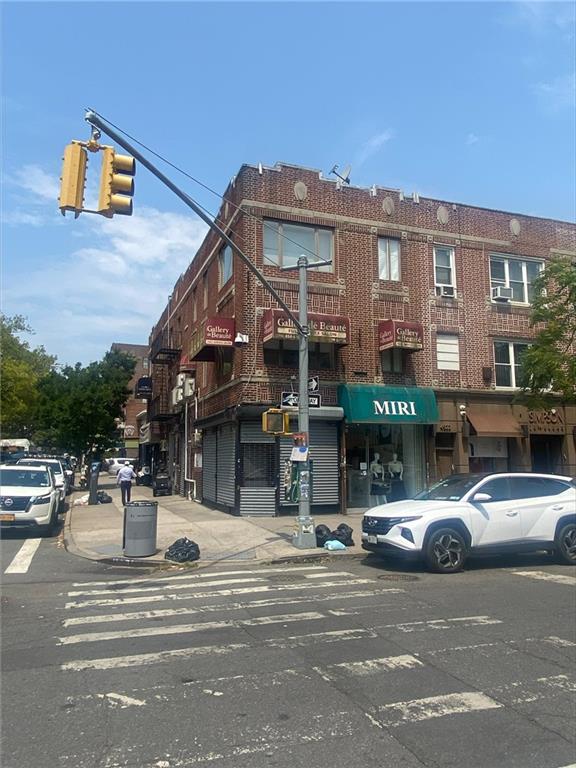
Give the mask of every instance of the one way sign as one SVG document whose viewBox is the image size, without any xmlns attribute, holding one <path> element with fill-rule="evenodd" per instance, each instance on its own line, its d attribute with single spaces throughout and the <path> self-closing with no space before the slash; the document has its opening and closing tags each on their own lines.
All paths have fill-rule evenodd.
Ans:
<svg viewBox="0 0 576 768">
<path fill-rule="evenodd" d="M 311 392 L 318 392 L 319 388 L 319 376 L 315 376 L 308 379 L 308 391 Z"/>
<path fill-rule="evenodd" d="M 297 407 L 299 404 L 299 396 L 297 393 L 285 391 L 281 396 L 281 407 Z M 309 407 L 321 407 L 321 398 L 320 394 L 309 394 L 308 397 Z"/>
</svg>

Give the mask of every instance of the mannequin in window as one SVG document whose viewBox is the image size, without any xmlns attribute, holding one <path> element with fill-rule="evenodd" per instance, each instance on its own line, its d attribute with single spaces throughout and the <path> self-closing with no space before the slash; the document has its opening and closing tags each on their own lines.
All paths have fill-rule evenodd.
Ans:
<svg viewBox="0 0 576 768">
<path fill-rule="evenodd" d="M 386 492 L 387 488 L 384 476 L 384 468 L 381 461 L 379 453 L 375 453 L 374 458 L 369 467 L 370 473 L 371 485 L 370 489 L 371 503 L 376 504 L 382 504 L 387 502 Z"/>
<path fill-rule="evenodd" d="M 390 501 L 398 501 L 406 498 L 406 494 L 403 479 L 403 463 L 398 459 L 398 455 L 394 453 L 390 462 L 388 463 L 387 468 L 391 478 Z"/>
</svg>

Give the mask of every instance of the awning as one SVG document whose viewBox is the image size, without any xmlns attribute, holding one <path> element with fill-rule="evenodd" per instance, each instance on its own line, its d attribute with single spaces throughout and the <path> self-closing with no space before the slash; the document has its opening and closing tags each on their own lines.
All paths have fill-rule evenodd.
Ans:
<svg viewBox="0 0 576 768">
<path fill-rule="evenodd" d="M 318 342 L 331 343 L 337 345 L 345 345 L 349 343 L 350 333 L 350 322 L 347 316 L 328 315 L 313 313 L 308 313 L 309 338 L 310 342 Z M 264 311 L 262 318 L 262 337 L 263 343 L 280 339 L 298 339 L 298 331 L 292 320 L 280 309 L 269 309 Z"/>
<path fill-rule="evenodd" d="M 407 387 L 390 387 L 379 385 L 339 385 L 338 390 L 338 401 L 344 410 L 345 417 L 349 423 L 402 423 L 429 424 L 437 422 L 439 418 L 438 410 L 434 391 L 429 388 Z"/>
<path fill-rule="evenodd" d="M 509 406 L 500 407 L 494 406 L 486 406 L 482 408 L 469 407 L 467 410 L 467 418 L 475 431 L 476 435 L 482 437 L 522 437 L 523 434 L 521 426 L 513 415 Z"/>
<path fill-rule="evenodd" d="M 216 349 L 220 347 L 233 347 L 235 335 L 235 322 L 234 318 L 216 317 L 206 319 L 198 329 L 194 332 L 191 343 L 190 352 L 188 357 L 189 361 L 202 361 L 213 362 L 216 358 Z"/>
<path fill-rule="evenodd" d="M 423 328 L 422 323 L 389 319 L 379 321 L 378 326 L 378 345 L 379 351 L 384 351 L 388 349 L 395 348 L 417 351 L 423 349 Z"/>
</svg>

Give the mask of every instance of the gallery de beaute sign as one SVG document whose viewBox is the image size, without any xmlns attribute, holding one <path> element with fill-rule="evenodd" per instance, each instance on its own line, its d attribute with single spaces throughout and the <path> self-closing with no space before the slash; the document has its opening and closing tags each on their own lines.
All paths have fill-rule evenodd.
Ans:
<svg viewBox="0 0 576 768">
<path fill-rule="evenodd" d="M 421 323 L 416 322 L 389 319 L 379 321 L 378 328 L 379 351 L 384 351 L 393 348 L 397 348 L 411 350 L 421 350 L 423 347 L 423 327 Z"/>
<path fill-rule="evenodd" d="M 309 337 L 310 341 L 323 342 L 344 345 L 349 343 L 350 329 L 350 322 L 348 317 L 313 313 L 308 313 Z M 269 309 L 264 312 L 262 319 L 262 325 L 263 343 L 275 339 L 298 339 L 298 331 L 292 320 L 281 310 Z"/>
</svg>

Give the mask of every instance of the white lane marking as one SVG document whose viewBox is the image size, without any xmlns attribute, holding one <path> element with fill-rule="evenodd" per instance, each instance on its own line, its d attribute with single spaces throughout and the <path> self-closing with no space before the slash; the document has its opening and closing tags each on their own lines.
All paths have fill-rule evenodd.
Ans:
<svg viewBox="0 0 576 768">
<path fill-rule="evenodd" d="M 346 578 L 351 576 L 353 574 L 343 571 L 338 572 L 314 573 L 305 575 L 305 579 L 314 579 L 330 577 Z"/>
<path fill-rule="evenodd" d="M 264 582 L 265 578 L 253 577 L 246 578 L 217 579 L 212 581 L 199 583 L 179 583 L 175 584 L 171 583 L 159 586 L 143 586 L 124 588 L 120 590 L 112 589 L 103 589 L 70 591 L 68 594 L 69 597 L 118 594 L 139 593 L 161 592 L 168 589 L 177 590 L 202 588 L 222 585 L 248 583 Z"/>
<path fill-rule="evenodd" d="M 351 640 L 370 638 L 376 638 L 377 634 L 374 631 L 366 629 L 347 629 L 345 630 L 335 630 L 317 633 L 311 633 L 303 635 L 295 635 L 284 638 L 275 638 L 264 641 L 266 645 L 270 645 L 274 647 L 287 648 L 303 646 L 320 642 L 325 642 L 330 643 Z"/>
<path fill-rule="evenodd" d="M 455 714 L 460 714 L 499 708 L 504 706 L 481 692 L 470 691 L 407 701 L 402 701 L 378 707 L 378 718 L 386 727 L 395 727 L 408 722 L 412 723 Z"/>
<path fill-rule="evenodd" d="M 4 572 L 6 574 L 20 574 L 27 573 L 32 561 L 33 557 L 40 545 L 42 540 L 40 539 L 29 539 L 25 541 L 20 549 Z"/>
<path fill-rule="evenodd" d="M 359 677 L 366 676 L 371 676 L 382 671 L 389 671 L 399 669 L 411 669 L 425 666 L 422 662 L 414 656 L 407 654 L 402 655 L 377 658 L 354 662 L 343 662 L 322 667 L 312 667 L 325 680 L 331 680 L 339 674 L 346 674 Z"/>
<path fill-rule="evenodd" d="M 248 601 L 242 601 L 230 603 L 183 608 L 146 610 L 123 613 L 116 613 L 74 617 L 63 620 L 63 628 L 87 624 L 95 624 L 146 619 L 166 618 L 181 615 L 192 615 L 200 613 L 222 612 L 286 605 L 295 605 L 303 603 L 366 598 L 384 595 L 388 592 L 396 594 L 405 590 L 380 588 L 376 590 L 361 590 L 344 593 L 324 595 L 304 596 L 295 596 Z M 345 609 L 329 611 L 335 615 L 357 615 L 360 611 L 345 611 Z M 407 610 L 407 607 L 394 606 L 396 610 Z M 381 603 L 379 609 L 386 605 Z"/>
<path fill-rule="evenodd" d="M 95 694 L 98 698 L 111 700 L 112 702 L 120 704 L 120 708 L 125 708 L 129 706 L 142 706 L 146 705 L 146 700 L 141 700 L 137 699 L 124 695 L 112 692 L 104 694 Z"/>
<path fill-rule="evenodd" d="M 543 640 L 557 646 L 562 647 L 576 647 L 576 642 L 555 636 L 551 636 Z"/>
<path fill-rule="evenodd" d="M 425 652 L 430 656 L 447 653 L 452 653 L 456 651 L 470 651 L 492 647 L 499 647 L 506 650 L 507 653 L 516 653 L 520 650 L 516 646 L 520 643 L 530 643 L 545 642 L 564 647 L 571 647 L 576 646 L 575 642 L 552 636 L 548 637 L 532 637 L 509 640 L 498 640 L 498 641 L 447 647 L 428 651 Z"/>
<path fill-rule="evenodd" d="M 314 612 L 290 614 L 240 620 L 230 620 L 210 622 L 205 622 L 194 624 L 134 628 L 127 630 L 122 630 L 106 632 L 77 634 L 59 638 L 59 644 L 64 645 L 88 642 L 96 642 L 141 637 L 150 637 L 160 635 L 186 634 L 195 632 L 229 628 L 241 628 L 245 626 L 261 626 L 271 624 L 313 620 L 327 618 L 325 614 Z"/>
<path fill-rule="evenodd" d="M 221 646 L 206 646 L 178 649 L 158 652 L 105 658 L 69 661 L 60 666 L 63 671 L 101 670 L 137 666 L 148 664 L 168 662 L 176 658 L 185 658 L 200 655 L 222 655 L 249 648 L 249 644 L 241 643 Z"/>
<path fill-rule="evenodd" d="M 426 621 L 422 621 L 394 624 L 383 625 L 383 628 L 395 628 L 406 633 L 417 631 L 424 631 L 430 629 L 439 629 L 444 630 L 454 628 L 489 625 L 502 623 L 503 621 L 485 616 L 474 616 L 458 617 L 446 619 L 438 619 Z"/>
<path fill-rule="evenodd" d="M 64 605 L 65 609 L 73 609 L 100 606 L 101 607 L 175 600 L 186 600 L 201 599 L 211 597 L 227 596 L 273 592 L 279 592 L 302 591 L 308 589 L 324 589 L 335 586 L 340 588 L 344 585 L 339 581 L 321 583 L 299 584 L 290 584 L 279 586 L 268 585 L 248 588 L 236 588 L 216 590 L 206 592 L 181 595 L 170 593 L 130 598 L 96 599 L 90 600 L 69 602 Z M 346 586 L 353 584 L 374 584 L 374 580 L 366 579 L 351 579 L 346 582 Z M 402 592 L 405 590 L 386 589 L 387 593 Z"/>
<path fill-rule="evenodd" d="M 304 572 L 312 570 L 322 570 L 327 571 L 326 566 L 316 565 L 308 566 L 282 567 L 267 568 L 247 569 L 224 571 L 211 571 L 204 573 L 188 573 L 169 576 L 158 576 L 158 580 L 163 582 L 217 578 L 241 575 L 256 575 L 264 573 L 285 573 Z M 146 581 L 155 580 L 154 577 L 147 576 L 133 579 L 125 579 L 113 581 L 75 582 L 71 585 L 74 587 L 109 586 L 129 584 L 145 584 Z"/>
<path fill-rule="evenodd" d="M 538 580 L 549 581 L 555 583 L 574 586 L 576 585 L 576 579 L 572 577 L 563 575 L 549 573 L 542 571 L 511 571 L 512 574 Z"/>
</svg>

